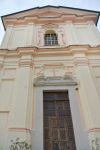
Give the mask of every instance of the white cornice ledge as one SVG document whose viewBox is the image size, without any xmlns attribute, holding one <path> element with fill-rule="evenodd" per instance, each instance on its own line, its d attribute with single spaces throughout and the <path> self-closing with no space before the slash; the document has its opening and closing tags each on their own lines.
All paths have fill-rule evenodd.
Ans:
<svg viewBox="0 0 100 150">
<path fill-rule="evenodd" d="M 54 55 L 61 54 L 59 55 L 63 54 L 66 55 L 64 54 L 69 54 L 71 55 L 76 53 L 80 53 L 93 54 L 100 54 L 100 45 L 93 47 L 92 47 L 89 45 L 69 45 L 62 48 L 60 47 L 57 48 L 54 48 L 50 47 L 52 48 L 43 47 L 39 48 L 41 47 L 32 46 L 28 47 L 18 47 L 15 49 L 9 50 L 11 49 L 0 49 L 0 56 L 19 56 L 28 54 L 35 55 L 41 55 L 54 54 L 52 55 L 56 54 Z"/>
</svg>

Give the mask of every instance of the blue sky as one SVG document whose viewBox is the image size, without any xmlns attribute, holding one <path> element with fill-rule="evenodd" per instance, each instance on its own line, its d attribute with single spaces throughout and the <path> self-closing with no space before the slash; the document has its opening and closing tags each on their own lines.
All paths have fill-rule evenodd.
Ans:
<svg viewBox="0 0 100 150">
<path fill-rule="evenodd" d="M 100 11 L 100 0 L 0 0 L 0 16 L 5 15 L 7 14 L 16 12 L 27 9 L 39 6 L 52 5 L 57 6 L 61 5 L 62 6 L 72 7 L 86 9 Z M 0 41 L 1 43 L 4 33 L 4 31 L 3 26 L 1 20 L 0 21 Z M 99 20 L 98 27 L 100 31 L 100 22 Z"/>
</svg>

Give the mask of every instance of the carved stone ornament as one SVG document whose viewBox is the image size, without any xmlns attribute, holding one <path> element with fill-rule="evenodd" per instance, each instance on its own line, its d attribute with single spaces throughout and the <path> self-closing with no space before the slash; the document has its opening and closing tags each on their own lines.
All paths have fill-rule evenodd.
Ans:
<svg viewBox="0 0 100 150">
<path fill-rule="evenodd" d="M 92 144 L 91 147 L 92 145 L 92 150 L 100 150 L 100 138 L 94 138 L 96 139 L 92 140 Z"/>
<path fill-rule="evenodd" d="M 40 76 L 36 78 L 35 78 L 34 82 L 34 86 L 65 86 L 63 85 L 69 86 L 73 86 L 77 85 L 77 83 L 71 76 L 67 75 L 66 75 L 62 77 L 61 76 L 57 77 L 53 76 L 54 77 L 48 77 Z"/>
</svg>

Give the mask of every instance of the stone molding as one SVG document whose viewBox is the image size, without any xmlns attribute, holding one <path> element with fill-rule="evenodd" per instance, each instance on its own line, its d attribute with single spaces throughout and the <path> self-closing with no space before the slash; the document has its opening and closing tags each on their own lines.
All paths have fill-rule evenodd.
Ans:
<svg viewBox="0 0 100 150">
<path fill-rule="evenodd" d="M 77 85 L 77 81 L 76 83 L 75 79 L 72 79 L 74 78 L 68 75 L 66 75 L 62 77 L 61 76 L 57 77 L 58 76 L 53 77 L 52 75 L 52 77 L 48 77 L 40 76 L 34 79 L 34 86 L 67 86 L 65 85 L 70 86 L 76 86 Z"/>
<path fill-rule="evenodd" d="M 33 47 L 35 46 L 31 47 L 19 47 L 15 49 L 11 50 L 7 49 L 0 49 L 0 57 L 2 56 L 11 57 L 15 57 L 13 56 L 17 57 L 15 56 L 19 57 L 23 55 L 32 55 L 34 56 L 37 55 L 35 56 L 40 55 L 65 55 L 65 53 L 68 57 L 68 55 L 72 55 L 78 53 L 76 54 L 81 53 L 83 53 L 89 55 L 89 54 L 91 55 L 93 54 L 100 55 L 100 45 L 96 46 L 97 47 L 92 47 L 89 45 L 68 45 L 70 46 L 62 47 Z"/>
<path fill-rule="evenodd" d="M 75 57 L 74 60 L 74 64 L 77 65 L 88 65 L 89 63 L 88 59 L 85 57 Z"/>
<path fill-rule="evenodd" d="M 69 21 L 73 23 L 87 23 L 93 21 L 95 23 L 96 18 L 95 14 L 85 14 L 81 15 L 75 14 L 69 14 L 65 12 L 66 13 L 61 13 L 55 16 L 55 12 L 51 11 L 50 10 L 49 15 L 53 12 L 52 16 L 47 16 L 48 11 L 44 11 L 45 15 L 46 14 L 44 17 L 42 13 L 38 14 L 39 13 L 23 16 L 24 17 L 15 18 L 17 17 L 13 18 L 11 16 L 11 18 L 9 17 L 3 18 L 4 23 L 6 27 L 9 25 L 14 25 L 14 26 L 18 25 L 22 25 L 32 23 L 40 24 L 41 23 L 50 23 L 54 22 L 56 23 L 69 22 Z"/>
<path fill-rule="evenodd" d="M 33 60 L 31 56 L 32 55 L 27 55 L 23 57 L 22 56 L 19 62 L 19 66 L 22 67 L 32 67 L 33 65 Z"/>
</svg>

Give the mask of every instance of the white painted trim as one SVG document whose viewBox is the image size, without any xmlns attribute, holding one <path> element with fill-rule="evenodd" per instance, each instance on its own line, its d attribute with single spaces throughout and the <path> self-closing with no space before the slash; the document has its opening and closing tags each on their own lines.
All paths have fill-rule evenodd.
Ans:
<svg viewBox="0 0 100 150">
<path fill-rule="evenodd" d="M 61 90 L 68 91 L 69 95 L 69 99 L 70 103 L 72 117 L 74 130 L 75 137 L 76 147 L 77 150 L 89 150 L 88 139 L 88 134 L 84 131 L 82 123 L 82 118 L 81 118 L 79 105 L 77 100 L 77 96 L 75 91 L 75 86 L 46 86 L 42 87 L 35 87 L 34 90 L 34 97 L 35 105 L 34 103 L 35 107 L 34 105 L 35 111 L 35 118 L 34 123 L 35 121 L 35 126 L 33 130 L 32 137 L 32 150 L 44 150 L 43 147 L 43 91 L 50 90 L 54 90 L 58 91 Z"/>
<path fill-rule="evenodd" d="M 73 86 L 71 87 L 70 88 L 68 94 L 69 94 L 69 98 L 71 111 L 73 124 L 75 139 L 76 146 L 77 150 L 90 150 L 89 145 L 88 136 L 88 132 L 86 131 L 82 120 L 83 120 L 83 116 L 81 115 L 80 110 L 81 109 L 80 106 L 77 95 L 75 89 L 75 87 Z"/>
</svg>

